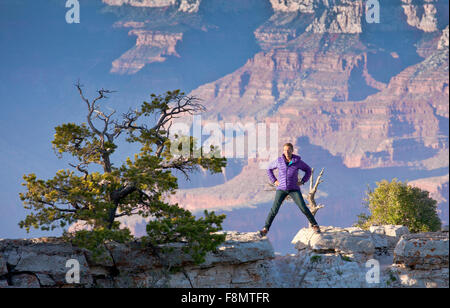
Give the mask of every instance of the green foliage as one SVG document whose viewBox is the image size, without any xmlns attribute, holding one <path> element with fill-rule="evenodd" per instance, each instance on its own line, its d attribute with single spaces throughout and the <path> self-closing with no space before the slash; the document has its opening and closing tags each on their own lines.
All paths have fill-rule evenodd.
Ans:
<svg viewBox="0 0 450 308">
<path fill-rule="evenodd" d="M 20 227 L 24 228 L 29 232 L 31 227 L 43 230 L 52 230 L 59 227 L 64 227 L 78 220 L 91 221 L 93 225 L 100 227 L 107 219 L 106 210 L 113 206 L 108 200 L 108 191 L 110 191 L 113 185 L 109 186 L 101 186 L 100 181 L 106 179 L 113 179 L 112 175 L 107 173 L 105 174 L 94 173 L 89 175 L 86 179 L 75 175 L 73 171 L 67 170 L 61 170 L 57 172 L 55 177 L 47 181 L 43 180 L 37 179 L 35 174 L 30 174 L 23 177 L 26 183 L 22 184 L 28 190 L 24 193 L 20 193 L 20 197 L 23 202 L 26 209 L 32 210 L 35 212 L 28 215 L 24 220 L 19 223 Z"/>
<path fill-rule="evenodd" d="M 340 255 L 342 260 L 348 262 L 352 262 L 352 259 L 349 257 L 344 255 Z"/>
<path fill-rule="evenodd" d="M 386 282 L 387 286 L 389 286 L 393 284 L 398 280 L 396 276 L 397 276 L 395 272 L 391 271 L 388 272 L 389 278 Z"/>
<path fill-rule="evenodd" d="M 145 239 L 155 246 L 168 243 L 177 242 L 181 242 L 186 244 L 182 249 L 184 253 L 188 254 L 193 258 L 196 263 L 203 263 L 206 252 L 215 250 L 225 239 L 226 234 L 213 234 L 222 229 L 221 225 L 226 215 L 217 216 L 212 212 L 204 211 L 204 217 L 197 219 L 190 212 L 175 205 L 172 205 L 164 211 L 164 218 L 151 221 L 147 224 L 147 231 L 148 237 Z"/>
<path fill-rule="evenodd" d="M 118 229 L 118 224 L 114 229 L 96 228 L 92 230 L 80 230 L 73 234 L 65 233 L 63 238 L 67 241 L 78 247 L 82 247 L 90 250 L 93 254 L 94 259 L 100 260 L 100 257 L 104 257 L 104 254 L 106 250 L 104 247 L 105 243 L 112 241 L 120 243 L 125 243 L 133 239 L 129 229 Z"/>
<path fill-rule="evenodd" d="M 65 232 L 64 238 L 79 246 L 92 250 L 95 255 L 100 255 L 107 241 L 126 242 L 133 238 L 128 228 L 121 228 L 117 218 L 125 216 L 138 215 L 149 219 L 145 241 L 153 245 L 182 241 L 186 241 L 186 252 L 190 253 L 196 262 L 201 262 L 206 253 L 215 249 L 226 237 L 215 232 L 221 230 L 221 224 L 226 216 L 205 212 L 205 217 L 197 219 L 188 211 L 164 201 L 167 196 L 174 193 L 178 187 L 178 179 L 171 173 L 174 169 L 183 172 L 186 178 L 201 167 L 213 173 L 221 172 L 227 160 L 219 155 L 218 149 L 212 147 L 210 153 L 205 153 L 198 147 L 194 138 L 187 136 L 179 136 L 169 139 L 168 129 L 164 125 L 176 117 L 204 110 L 195 97 L 187 97 L 179 90 L 169 91 L 162 95 L 151 94 L 151 102 L 144 102 L 139 109 L 124 114 L 121 122 L 112 118 L 113 113 L 105 115 L 96 104 L 110 91 L 100 89 L 99 96 L 91 102 L 84 97 L 80 85 L 77 84 L 81 97 L 88 105 L 87 123 L 78 124 L 68 123 L 56 127 L 52 145 L 58 158 L 66 154 L 79 161 L 77 165 L 71 165 L 75 170 L 59 170 L 53 178 L 46 180 L 39 179 L 32 173 L 24 176 L 26 191 L 19 194 L 25 208 L 32 212 L 18 225 L 29 232 L 31 228 L 50 230 L 57 228 L 65 229 L 76 222 L 84 224 L 85 230 L 70 233 Z M 116 166 L 111 163 L 111 157 L 117 149 L 116 138 L 126 135 L 126 141 L 139 143 L 143 146 L 132 158 L 128 157 L 121 165 Z M 187 151 L 172 151 L 174 143 L 177 147 L 187 144 Z M 152 127 L 147 127 L 148 123 L 154 122 L 155 116 L 160 120 Z M 104 172 L 90 171 L 96 165 L 102 168 Z M 99 128 L 94 125 L 95 120 L 105 125 Z"/>
<path fill-rule="evenodd" d="M 365 205 L 368 209 L 370 215 L 362 214 L 358 215 L 358 219 L 357 226 L 367 229 L 372 225 L 377 225 L 390 224 L 407 226 L 411 232 L 427 232 L 440 230 L 441 226 L 441 222 L 437 213 L 437 202 L 429 197 L 429 192 L 420 189 L 393 179 L 390 183 L 386 180 L 376 183 L 377 187 L 373 190 L 367 190 L 365 201 Z"/>
<path fill-rule="evenodd" d="M 317 255 L 312 256 L 310 257 L 310 261 L 313 263 L 317 263 L 321 261 L 322 257 L 323 256 Z"/>
</svg>

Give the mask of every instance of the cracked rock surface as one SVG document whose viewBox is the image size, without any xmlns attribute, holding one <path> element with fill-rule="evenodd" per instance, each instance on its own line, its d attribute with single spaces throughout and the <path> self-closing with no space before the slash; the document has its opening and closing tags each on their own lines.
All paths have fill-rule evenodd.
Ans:
<svg viewBox="0 0 450 308">
<path fill-rule="evenodd" d="M 170 244 L 173 250 L 159 258 L 154 252 L 137 241 L 128 244 L 108 243 L 104 254 L 96 258 L 88 251 L 64 242 L 60 238 L 12 239 L 0 239 L 0 288 L 47 288 L 70 287 L 81 288 L 102 287 L 106 288 L 127 287 L 217 287 L 230 288 L 253 287 L 353 287 L 357 288 L 388 287 L 448 287 L 448 229 L 441 232 L 410 234 L 405 226 L 374 226 L 367 230 L 356 228 L 341 228 L 330 226 L 321 226 L 322 234 L 314 234 L 310 228 L 300 229 L 292 242 L 298 250 L 297 254 L 282 256 L 276 255 L 267 237 L 261 237 L 255 232 L 245 232 L 227 231 L 226 241 L 214 252 L 207 255 L 204 264 L 195 265 L 191 258 L 182 252 L 183 243 Z M 79 281 L 74 281 L 73 262 L 79 265 Z M 172 267 L 180 267 L 181 271 L 171 272 Z"/>
</svg>

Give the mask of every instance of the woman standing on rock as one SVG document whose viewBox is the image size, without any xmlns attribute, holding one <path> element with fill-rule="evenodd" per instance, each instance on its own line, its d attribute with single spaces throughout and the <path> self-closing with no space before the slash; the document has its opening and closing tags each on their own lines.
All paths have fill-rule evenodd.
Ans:
<svg viewBox="0 0 450 308">
<path fill-rule="evenodd" d="M 265 227 L 260 232 L 260 236 L 265 236 L 268 232 L 273 221 L 282 203 L 289 194 L 299 208 L 308 219 L 315 233 L 320 233 L 320 229 L 314 217 L 306 205 L 301 193 L 299 185 L 302 185 L 308 181 L 311 175 L 311 169 L 307 164 L 302 161 L 300 156 L 293 154 L 293 146 L 290 142 L 283 145 L 283 155 L 278 158 L 269 164 L 267 171 L 270 181 L 277 186 L 275 198 L 273 205 L 269 213 L 265 223 Z M 298 171 L 299 169 L 305 172 L 305 174 L 299 184 L 298 182 Z M 279 182 L 274 175 L 273 170 L 278 168 L 279 172 Z"/>
</svg>

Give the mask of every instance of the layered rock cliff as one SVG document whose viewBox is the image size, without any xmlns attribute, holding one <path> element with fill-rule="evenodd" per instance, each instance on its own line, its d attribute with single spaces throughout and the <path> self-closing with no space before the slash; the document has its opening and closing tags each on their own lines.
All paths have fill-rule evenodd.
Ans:
<svg viewBox="0 0 450 308">
<path fill-rule="evenodd" d="M 448 28 L 441 31 L 442 21 L 446 20 L 446 1 L 400 2 L 393 1 L 380 3 L 382 22 L 378 24 L 366 24 L 362 2 L 356 1 L 333 1 L 340 4 L 325 4 L 318 1 L 271 1 L 275 14 L 255 31 L 255 36 L 263 50 L 247 61 L 244 66 L 214 82 L 200 86 L 189 94 L 203 98 L 210 113 L 201 116 L 213 121 L 220 117 L 221 122 L 253 122 L 278 123 L 279 148 L 284 142 L 292 142 L 297 148 L 302 147 L 297 138 L 306 137 L 311 144 L 327 151 L 334 157 L 339 157 L 347 168 L 369 169 L 398 167 L 431 170 L 448 167 L 448 69 Z M 194 202 L 207 197 L 209 204 L 223 204 L 240 189 L 227 183 L 215 188 L 212 197 L 204 194 L 202 189 L 181 191 L 177 201 L 189 208 L 200 208 L 204 202 Z M 265 173 L 257 170 L 250 160 L 247 166 L 254 171 L 243 171 L 232 181 L 264 184 Z M 260 196 L 261 188 L 247 187 L 249 199 Z M 442 202 L 439 208 L 444 209 L 449 198 L 445 194 L 438 197 Z M 230 208 L 246 198 L 242 196 L 229 202 Z M 340 20 L 347 20 L 348 24 L 337 26 Z M 421 21 L 413 24 L 414 15 Z M 340 19 L 340 11 L 348 17 Z"/>
<path fill-rule="evenodd" d="M 439 40 L 438 45 L 438 49 L 440 50 L 444 50 L 449 48 L 449 27 L 447 24 L 447 27 L 443 30 L 442 35 Z"/>
<path fill-rule="evenodd" d="M 193 13 L 197 12 L 200 4 L 202 0 L 142 0 L 102 0 L 102 2 L 112 6 L 118 6 L 127 5 L 135 7 L 157 8 L 162 7 L 176 7 L 180 11 L 184 12 Z"/>
<path fill-rule="evenodd" d="M 292 242 L 298 250 L 297 254 L 281 256 L 275 254 L 269 241 L 253 233 L 227 232 L 226 242 L 220 246 L 216 252 L 208 254 L 204 264 L 194 266 L 189 257 L 181 253 L 182 243 L 171 245 L 174 250 L 160 258 L 137 242 L 128 244 L 107 243 L 107 253 L 100 258 L 93 258 L 89 251 L 75 247 L 56 238 L 45 238 L 25 240 L 0 240 L 0 288 L 17 287 L 45 287 L 49 288 L 68 287 L 170 287 L 183 288 L 216 287 L 229 288 L 254 287 L 303 287 L 310 288 L 335 287 L 448 287 L 448 255 L 449 251 L 448 232 L 409 234 L 406 227 L 389 225 L 373 227 L 368 232 L 357 228 L 346 228 L 324 227 L 322 234 L 314 234 L 311 229 L 301 229 Z M 67 274 L 76 262 L 79 266 L 79 281 L 69 281 L 67 277 L 75 279 L 73 273 Z M 167 272 L 168 266 L 182 266 L 184 271 L 176 273 Z"/>
<path fill-rule="evenodd" d="M 199 0 L 150 0 L 146 1 L 128 0 L 103 0 L 106 6 L 102 9 L 102 13 L 111 13 L 117 16 L 118 21 L 114 23 L 114 28 L 133 28 L 128 32 L 128 36 L 137 36 L 135 45 L 113 62 L 110 72 L 116 74 L 136 74 L 146 65 L 156 62 L 165 62 L 168 56 L 178 56 L 176 45 L 182 42 L 184 33 L 192 31 L 207 32 L 218 28 L 217 22 L 209 16 L 242 10 L 250 12 L 257 3 L 257 8 L 261 6 L 258 0 L 241 1 L 235 0 L 215 0 L 213 3 L 209 2 L 203 3 Z"/>
<path fill-rule="evenodd" d="M 133 74 L 139 71 L 146 65 L 155 62 L 163 62 L 166 60 L 166 56 L 179 56 L 175 49 L 175 47 L 178 41 L 182 40 L 182 33 L 167 33 L 156 31 L 137 29 L 129 30 L 129 35 L 137 35 L 136 46 L 126 52 L 119 58 L 113 61 L 111 71 L 109 72 L 123 74 Z M 145 57 L 141 56 L 145 53 Z"/>
<path fill-rule="evenodd" d="M 271 16 L 253 29 L 253 35 L 260 49 L 241 66 L 218 79 L 199 86 L 189 93 L 202 99 L 209 112 L 202 115 L 204 121 L 212 121 L 222 125 L 226 123 L 278 123 L 278 149 L 286 142 L 291 142 L 309 164 L 319 170 L 325 166 L 329 185 L 324 195 L 334 196 L 328 205 L 333 208 L 334 220 L 338 211 L 354 216 L 366 185 L 387 177 L 394 177 L 400 174 L 410 180 L 416 180 L 424 189 L 435 187 L 433 177 L 445 180 L 432 194 L 438 201 L 443 220 L 448 221 L 448 153 L 449 86 L 448 55 L 448 0 L 392 0 L 380 1 L 380 23 L 368 23 L 366 17 L 366 1 L 334 0 L 270 0 Z M 254 15 L 260 13 L 258 6 L 251 7 L 252 1 L 219 1 L 195 2 L 196 10 L 179 10 L 183 1 L 140 1 L 146 8 L 143 14 L 137 14 L 135 1 L 104 1 L 112 8 L 131 9 L 119 15 L 118 27 L 133 27 L 130 33 L 138 36 L 137 45 L 113 63 L 113 70 L 118 73 L 139 73 L 146 65 L 178 55 L 177 49 L 187 31 L 207 31 L 218 28 L 217 23 L 205 17 L 226 11 L 255 9 Z M 231 172 L 237 175 L 212 187 L 209 177 L 201 176 L 200 185 L 209 187 L 180 190 L 171 200 L 193 211 L 203 209 L 228 209 L 270 202 L 274 195 L 263 190 L 267 179 L 256 160 L 249 159 L 243 168 Z M 379 175 L 370 177 L 371 183 L 365 175 L 375 173 Z M 351 218 L 338 216 L 340 221 Z M 346 189 L 340 197 L 335 196 Z"/>
<path fill-rule="evenodd" d="M 437 15 L 438 11 L 437 6 L 443 3 L 436 0 L 413 1 L 411 0 L 402 0 L 403 4 L 402 6 L 404 10 L 407 19 L 407 23 L 412 26 L 426 32 L 431 32 L 438 31 L 438 19 Z"/>
</svg>

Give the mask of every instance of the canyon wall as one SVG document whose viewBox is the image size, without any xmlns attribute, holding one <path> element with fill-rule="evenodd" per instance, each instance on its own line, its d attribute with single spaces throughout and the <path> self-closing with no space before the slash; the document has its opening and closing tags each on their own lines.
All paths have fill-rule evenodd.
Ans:
<svg viewBox="0 0 450 308">
<path fill-rule="evenodd" d="M 231 69 L 221 77 L 197 86 L 188 93 L 201 98 L 208 111 L 202 115 L 202 121 L 217 123 L 224 130 L 224 123 L 276 123 L 278 127 L 278 151 L 285 142 L 293 143 L 297 154 L 318 171 L 325 167 L 325 181 L 319 190 L 327 209 L 319 212 L 319 219 L 324 219 L 328 224 L 349 223 L 363 210 L 361 203 L 365 188 L 382 179 L 403 178 L 430 192 L 439 203 L 438 212 L 444 222 L 448 224 L 448 132 L 449 110 L 448 29 L 448 0 L 380 0 L 380 22 L 369 23 L 366 18 L 366 1 L 332 0 L 266 0 L 268 8 L 261 5 L 262 1 L 231 1 L 189 2 L 197 8 L 190 10 L 179 10 L 185 1 L 139 1 L 147 9 L 142 10 L 135 1 L 110 1 L 103 2 L 116 11 L 118 28 L 132 28 L 128 35 L 137 36 L 136 44 L 112 64 L 112 72 L 119 74 L 141 74 L 146 66 L 183 58 L 179 48 L 193 43 L 185 40 L 188 33 L 194 41 L 197 33 L 223 34 L 224 24 L 236 24 L 243 11 L 263 16 L 269 11 L 268 18 L 252 28 L 252 38 L 260 48 L 235 69 Z M 260 168 L 261 159 L 243 158 L 244 163 L 225 171 L 234 177 L 212 180 L 211 175 L 195 174 L 197 186 L 181 189 L 169 200 L 193 211 L 211 209 L 228 211 L 239 208 L 251 208 L 272 202 L 273 194 L 265 189 L 267 178 L 265 171 Z M 214 50 L 218 47 L 205 41 L 205 49 Z M 236 33 L 244 29 L 230 27 L 225 29 Z M 288 242 L 286 238 L 277 238 L 277 242 Z M 225 61 L 226 55 L 213 61 Z M 179 119 L 189 124 L 192 119 Z M 253 222 L 246 221 L 243 225 L 247 226 Z"/>
</svg>

